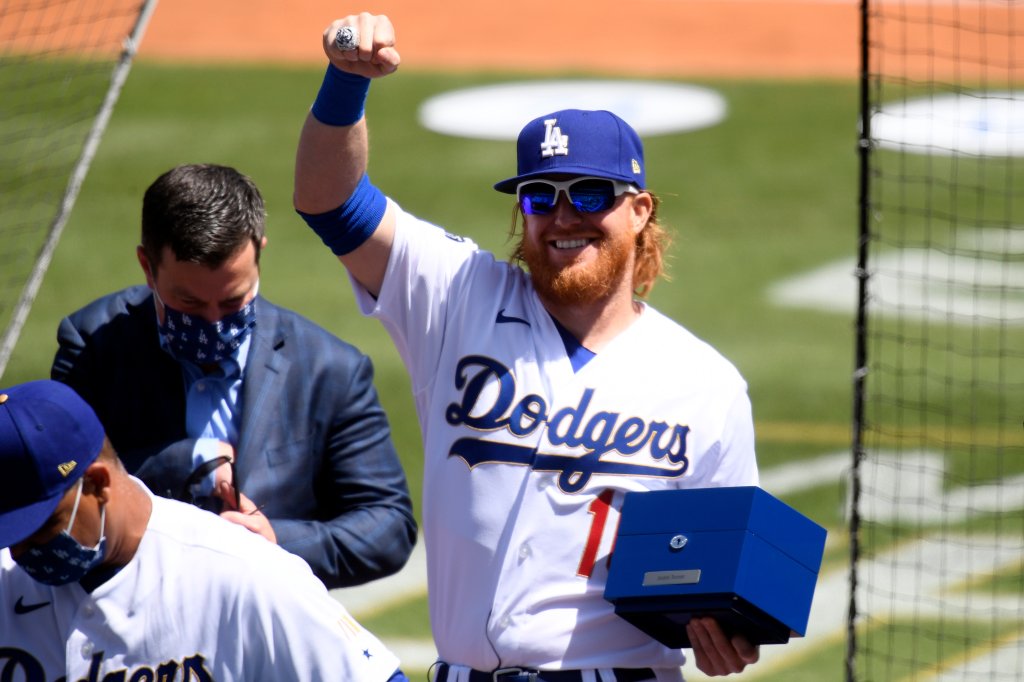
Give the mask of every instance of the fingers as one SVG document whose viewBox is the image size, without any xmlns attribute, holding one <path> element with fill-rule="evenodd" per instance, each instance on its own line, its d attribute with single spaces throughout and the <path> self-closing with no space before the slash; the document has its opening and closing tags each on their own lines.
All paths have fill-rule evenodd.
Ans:
<svg viewBox="0 0 1024 682">
<path fill-rule="evenodd" d="M 230 462 L 226 462 L 218 466 L 214 471 L 214 480 L 215 488 L 219 488 L 224 484 L 233 485 L 233 474 L 232 467 Z"/>
<path fill-rule="evenodd" d="M 251 515 L 261 512 L 261 509 L 249 498 L 245 495 L 240 493 L 238 497 L 239 499 L 239 506 L 237 510 L 240 514 Z"/>
<path fill-rule="evenodd" d="M 720 675 L 724 674 L 724 663 L 715 649 L 709 632 L 703 623 L 703 619 L 692 618 L 686 626 L 687 635 L 692 649 L 696 665 L 700 671 L 709 676 Z"/>
<path fill-rule="evenodd" d="M 219 441 L 217 447 L 217 456 L 228 458 L 228 462 L 223 463 L 214 470 L 214 484 L 212 495 L 222 501 L 222 508 L 229 509 L 236 509 L 237 503 L 235 494 L 234 467 L 235 451 L 232 445 L 224 441 Z"/>
<path fill-rule="evenodd" d="M 731 639 L 734 648 L 742 661 L 747 664 L 751 664 L 756 663 L 759 659 L 759 647 L 752 644 L 743 635 L 734 635 Z"/>
<path fill-rule="evenodd" d="M 698 669 L 708 676 L 726 675 L 740 672 L 749 664 L 756 662 L 759 657 L 759 650 L 741 635 L 736 635 L 729 639 L 714 618 L 692 618 L 686 628 Z"/>
<path fill-rule="evenodd" d="M 254 533 L 262 536 L 269 541 L 276 544 L 276 534 L 269 520 L 251 500 L 242 494 L 240 500 L 240 511 L 234 511 L 229 510 L 221 512 L 220 516 L 226 520 L 244 527 Z"/>
<path fill-rule="evenodd" d="M 323 45 L 325 53 L 332 63 L 339 69 L 372 78 L 386 75 L 396 71 L 400 63 L 400 56 L 395 46 L 395 35 L 393 26 L 386 15 L 373 15 L 365 12 L 358 15 L 352 15 L 332 22 L 323 33 Z M 354 27 L 358 33 L 358 45 L 357 49 L 341 50 L 334 41 L 342 27 Z"/>
<path fill-rule="evenodd" d="M 221 480 L 218 474 L 218 479 L 212 495 L 221 501 L 223 509 L 232 510 L 236 510 L 236 503 L 235 490 L 230 478 L 227 480 Z"/>
</svg>

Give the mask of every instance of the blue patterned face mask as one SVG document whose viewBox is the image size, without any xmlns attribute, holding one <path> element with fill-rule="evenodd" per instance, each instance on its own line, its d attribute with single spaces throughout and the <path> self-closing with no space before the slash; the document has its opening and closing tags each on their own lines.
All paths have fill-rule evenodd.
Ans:
<svg viewBox="0 0 1024 682">
<path fill-rule="evenodd" d="M 239 310 L 211 323 L 199 316 L 191 315 L 174 309 L 162 301 L 154 289 L 154 297 L 164 306 L 164 322 L 158 325 L 159 331 L 168 347 L 176 358 L 200 365 L 214 364 L 232 356 L 242 344 L 255 325 L 255 296 Z"/>
<path fill-rule="evenodd" d="M 78 581 L 102 561 L 106 549 L 105 526 L 105 506 L 101 507 L 101 516 L 100 539 L 94 548 L 84 547 L 70 534 L 81 498 L 84 479 L 79 479 L 79 485 L 72 513 L 67 528 L 43 545 L 28 548 L 14 561 L 34 579 L 46 585 L 59 586 Z"/>
</svg>

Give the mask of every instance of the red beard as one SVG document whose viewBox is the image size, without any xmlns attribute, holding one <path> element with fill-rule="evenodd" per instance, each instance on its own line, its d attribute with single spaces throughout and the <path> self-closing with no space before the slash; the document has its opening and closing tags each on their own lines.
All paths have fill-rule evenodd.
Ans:
<svg viewBox="0 0 1024 682">
<path fill-rule="evenodd" d="M 631 235 L 626 231 L 617 236 L 608 236 L 598 243 L 599 252 L 596 260 L 586 264 L 580 263 L 578 259 L 565 266 L 555 266 L 548 257 L 547 244 L 539 245 L 523 236 L 522 247 L 522 256 L 529 270 L 534 287 L 542 298 L 561 304 L 590 304 L 608 297 L 615 291 L 623 278 L 632 276 L 631 269 L 635 246 Z"/>
</svg>

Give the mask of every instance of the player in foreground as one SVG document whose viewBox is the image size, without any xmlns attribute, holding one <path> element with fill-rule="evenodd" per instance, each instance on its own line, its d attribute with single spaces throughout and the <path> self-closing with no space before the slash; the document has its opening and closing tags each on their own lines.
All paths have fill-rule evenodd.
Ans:
<svg viewBox="0 0 1024 682">
<path fill-rule="evenodd" d="M 190 680 L 197 682 L 308 680 L 357 680 L 363 682 L 407 682 L 395 656 L 348 614 L 301 559 L 240 526 L 186 504 L 157 497 L 124 470 L 92 409 L 69 386 L 47 379 L 0 390 L 0 544 L 0 666 L 4 680 Z"/>
<path fill-rule="evenodd" d="M 518 142 L 518 174 L 495 185 L 497 190 L 516 195 L 524 229 L 517 253 L 528 268 L 498 260 L 475 245 L 413 217 L 368 182 L 367 129 L 363 106 L 371 79 L 393 73 L 401 62 L 389 19 L 364 13 L 333 22 L 322 36 L 331 66 L 301 133 L 296 162 L 295 207 L 349 270 L 362 311 L 383 321 L 410 372 L 425 447 L 424 514 L 431 624 L 439 656 L 435 679 L 442 682 L 526 681 L 531 670 L 550 682 L 596 682 L 681 679 L 682 652 L 665 647 L 615 615 L 603 597 L 608 555 L 625 491 L 758 484 L 750 403 L 743 378 L 718 352 L 640 300 L 661 271 L 663 231 L 656 218 L 657 199 L 646 187 L 642 142 L 625 122 L 608 112 L 567 110 L 545 115 L 525 125 Z M 727 638 L 714 620 L 699 617 L 686 625 L 698 667 L 712 676 L 737 672 L 758 659 L 758 650 L 742 637 Z"/>
</svg>

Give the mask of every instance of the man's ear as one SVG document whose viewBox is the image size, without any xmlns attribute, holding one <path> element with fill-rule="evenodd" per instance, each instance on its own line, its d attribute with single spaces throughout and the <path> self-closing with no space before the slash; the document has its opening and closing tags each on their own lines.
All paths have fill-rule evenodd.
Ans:
<svg viewBox="0 0 1024 682">
<path fill-rule="evenodd" d="M 637 235 L 645 228 L 650 219 L 653 209 L 653 200 L 650 194 L 646 192 L 642 192 L 634 196 L 631 208 L 633 213 L 633 226 L 634 234 Z"/>
<path fill-rule="evenodd" d="M 136 251 L 137 259 L 146 277 L 147 284 L 151 289 L 155 289 L 155 273 L 152 268 L 151 264 L 142 246 L 138 245 Z"/>
<path fill-rule="evenodd" d="M 103 505 L 109 501 L 110 490 L 112 482 L 112 477 L 109 463 L 98 460 L 91 463 L 84 473 L 83 494 L 95 495 Z"/>
</svg>

